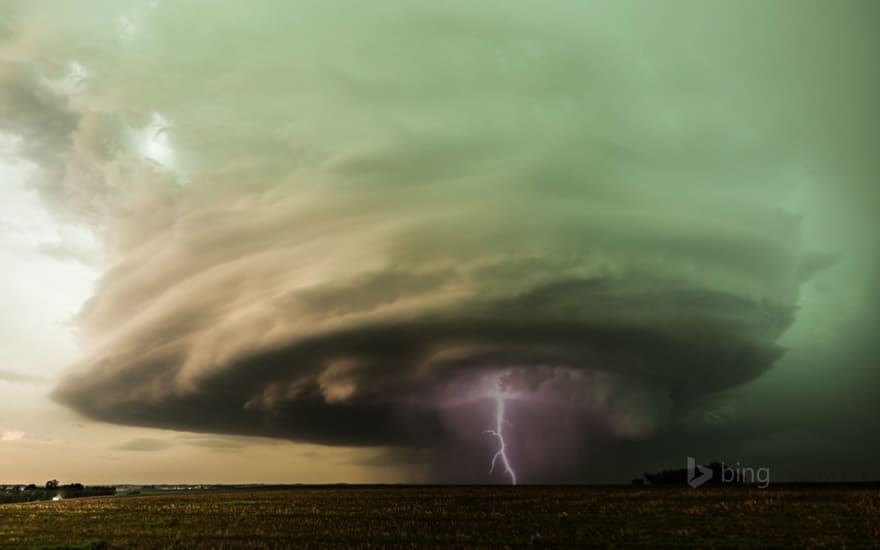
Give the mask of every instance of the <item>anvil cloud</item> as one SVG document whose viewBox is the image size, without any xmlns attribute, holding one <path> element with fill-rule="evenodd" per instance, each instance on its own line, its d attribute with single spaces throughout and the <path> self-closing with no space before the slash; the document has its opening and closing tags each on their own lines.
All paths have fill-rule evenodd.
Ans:
<svg viewBox="0 0 880 550">
<path fill-rule="evenodd" d="M 837 21 L 821 23 L 822 10 L 795 3 L 640 5 L 583 2 L 539 10 L 529 3 L 376 3 L 331 7 L 320 1 L 217 5 L 209 2 L 97 3 L 91 12 L 31 2 L 8 6 L 0 54 L 0 130 L 18 139 L 18 155 L 41 168 L 34 185 L 57 215 L 90 228 L 102 243 L 107 269 L 77 319 L 85 350 L 82 360 L 55 388 L 54 399 L 90 417 L 116 423 L 215 433 L 267 436 L 334 445 L 428 446 L 459 440 L 461 415 L 499 377 L 514 390 L 579 418 L 565 437 L 585 438 L 597 423 L 613 439 L 644 440 L 706 402 L 763 375 L 785 352 L 779 338 L 797 321 L 803 286 L 837 260 L 840 250 L 805 237 L 808 216 L 793 199 L 807 178 L 850 177 L 854 196 L 877 197 L 864 183 L 873 168 L 848 141 L 862 129 L 858 90 L 830 117 L 811 93 L 841 94 L 822 71 L 836 71 L 848 90 L 863 78 L 858 48 L 838 41 L 853 30 Z M 822 48 L 797 43 L 791 14 L 806 28 L 831 33 Z M 846 170 L 834 171 L 835 150 L 852 156 Z"/>
</svg>

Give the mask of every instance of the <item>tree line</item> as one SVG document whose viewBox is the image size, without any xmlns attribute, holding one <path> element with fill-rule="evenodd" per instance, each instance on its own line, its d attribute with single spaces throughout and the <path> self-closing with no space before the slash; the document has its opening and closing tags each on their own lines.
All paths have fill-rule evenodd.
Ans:
<svg viewBox="0 0 880 550">
<path fill-rule="evenodd" d="M 58 497 L 62 499 L 112 495 L 116 494 L 116 488 L 111 486 L 85 486 L 80 483 L 74 483 L 62 485 L 54 478 L 41 487 L 34 484 L 22 485 L 10 485 L 0 487 L 0 503 L 27 502 L 31 501 L 48 500 Z"/>
</svg>

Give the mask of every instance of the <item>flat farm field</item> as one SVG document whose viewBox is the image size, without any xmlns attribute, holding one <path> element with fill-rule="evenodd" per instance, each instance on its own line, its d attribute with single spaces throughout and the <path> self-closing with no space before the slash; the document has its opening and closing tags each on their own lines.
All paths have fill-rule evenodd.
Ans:
<svg viewBox="0 0 880 550">
<path fill-rule="evenodd" d="M 0 547 L 29 548 L 220 548 L 481 547 L 556 546 L 681 547 L 880 547 L 880 492 L 875 488 L 806 487 L 757 489 L 741 488 L 529 487 L 350 487 L 346 488 L 295 488 L 280 490 L 233 490 L 87 498 L 53 502 L 0 505 Z"/>
</svg>

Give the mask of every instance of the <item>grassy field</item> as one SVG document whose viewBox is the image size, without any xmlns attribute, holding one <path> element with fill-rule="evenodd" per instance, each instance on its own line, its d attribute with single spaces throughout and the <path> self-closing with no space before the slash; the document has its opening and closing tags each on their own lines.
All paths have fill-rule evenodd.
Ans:
<svg viewBox="0 0 880 550">
<path fill-rule="evenodd" d="M 859 547 L 880 545 L 880 493 L 877 489 L 815 488 L 700 488 L 492 487 L 377 487 L 196 492 L 91 498 L 66 501 L 0 505 L 0 547 L 47 548 L 234 548 L 431 546 L 460 547 L 543 545 L 679 546 L 690 543 L 701 547 Z"/>
</svg>

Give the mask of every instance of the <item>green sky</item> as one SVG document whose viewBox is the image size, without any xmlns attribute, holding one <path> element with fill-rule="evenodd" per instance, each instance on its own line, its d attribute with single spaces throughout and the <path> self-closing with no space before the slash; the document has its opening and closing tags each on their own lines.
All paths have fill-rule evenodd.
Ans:
<svg viewBox="0 0 880 550">
<path fill-rule="evenodd" d="M 878 417 L 878 208 L 880 204 L 878 133 L 880 5 L 873 1 L 465 2 L 230 2 L 158 1 L 0 2 L 0 304 L 0 340 L 8 356 L 0 371 L 0 482 L 72 477 L 84 481 L 499 481 L 487 474 L 494 387 L 508 398 L 510 448 L 522 481 L 620 481 L 650 469 L 683 466 L 686 456 L 771 467 L 775 479 L 877 479 L 880 454 L 871 426 Z"/>
</svg>

